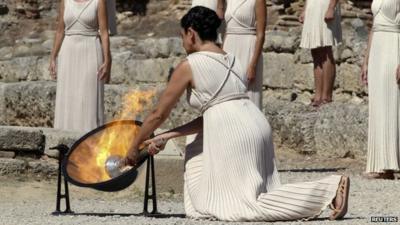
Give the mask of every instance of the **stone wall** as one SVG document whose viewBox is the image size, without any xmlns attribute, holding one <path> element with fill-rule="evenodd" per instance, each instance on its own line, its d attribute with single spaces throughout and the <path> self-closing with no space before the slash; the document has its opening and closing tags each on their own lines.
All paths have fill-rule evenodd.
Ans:
<svg viewBox="0 0 400 225">
<path fill-rule="evenodd" d="M 291 150 L 306 154 L 315 154 L 326 157 L 350 157 L 363 158 L 366 152 L 368 107 L 366 87 L 362 86 L 359 80 L 360 66 L 364 53 L 371 17 L 367 1 L 347 1 L 342 3 L 344 43 L 334 51 L 337 62 L 337 79 L 335 85 L 334 103 L 324 106 L 318 110 L 308 107 L 313 88 L 313 67 L 309 51 L 299 49 L 301 26 L 295 21 L 303 3 L 295 0 L 288 8 L 281 1 L 275 0 L 269 2 L 269 22 L 263 54 L 264 58 L 264 96 L 263 109 L 274 130 L 274 140 L 278 150 Z M 55 82 L 51 81 L 47 70 L 50 52 L 53 41 L 54 31 L 48 29 L 42 32 L 24 36 L 15 40 L 13 44 L 2 44 L 0 50 L 0 125 L 9 126 L 52 127 L 53 117 L 55 90 Z M 122 35 L 111 38 L 113 62 L 111 84 L 106 87 L 106 114 L 109 121 L 113 119 L 121 107 L 121 96 L 133 89 L 162 89 L 166 83 L 167 77 L 176 64 L 185 56 L 180 39 L 176 37 L 161 38 L 157 37 L 143 39 Z M 168 129 L 188 121 L 198 115 L 186 106 L 183 97 L 163 128 Z M 172 8 L 182 11 L 188 6 L 187 2 L 183 6 L 177 5 Z M 128 22 L 132 17 L 125 17 L 119 12 L 118 18 Z M 178 26 L 177 21 L 173 26 Z"/>
</svg>

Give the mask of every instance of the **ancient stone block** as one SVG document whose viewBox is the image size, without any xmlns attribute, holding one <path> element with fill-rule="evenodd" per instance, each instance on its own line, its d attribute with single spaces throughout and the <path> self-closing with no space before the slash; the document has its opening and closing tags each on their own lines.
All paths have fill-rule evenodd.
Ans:
<svg viewBox="0 0 400 225">
<path fill-rule="evenodd" d="M 42 132 L 34 128 L 6 127 L 0 127 L 0 150 L 21 151 L 39 152 L 43 152 L 45 143 L 45 137 Z"/>
<path fill-rule="evenodd" d="M 18 174 L 23 172 L 27 169 L 27 165 L 25 161 L 18 159 L 12 159 L 0 158 L 0 175 L 14 174 Z"/>
</svg>

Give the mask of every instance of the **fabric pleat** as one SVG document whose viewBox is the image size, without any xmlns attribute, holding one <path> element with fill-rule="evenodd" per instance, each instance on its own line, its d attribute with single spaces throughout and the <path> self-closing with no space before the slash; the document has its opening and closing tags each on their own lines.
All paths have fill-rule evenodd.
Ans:
<svg viewBox="0 0 400 225">
<path fill-rule="evenodd" d="M 66 33 L 57 60 L 57 88 L 54 127 L 58 129 L 85 132 L 89 131 L 103 124 L 104 122 L 104 106 L 103 102 L 104 94 L 104 83 L 98 79 L 97 72 L 103 61 L 102 49 L 98 35 L 86 35 L 90 32 L 98 32 L 97 10 L 98 0 L 89 0 L 88 2 L 80 3 L 73 0 L 66 0 L 65 5 L 64 20 L 66 27 Z M 69 32 L 75 34 L 70 36 Z"/>
<path fill-rule="evenodd" d="M 255 29 L 256 22 L 255 9 L 255 0 L 227 0 L 227 7 L 225 15 L 225 19 L 227 22 L 226 27 L 227 33 L 226 33 L 223 47 L 224 51 L 228 52 L 234 55 L 246 71 L 243 75 L 245 80 L 247 78 L 246 73 L 254 54 L 256 42 Z M 262 109 L 262 98 L 263 76 L 263 56 L 260 54 L 256 68 L 256 79 L 248 85 L 248 89 L 247 93 L 251 100 L 255 103 L 258 108 Z"/>
<path fill-rule="evenodd" d="M 341 15 L 340 8 L 340 4 L 337 5 L 335 11 L 335 16 L 334 20 L 327 23 L 324 18 L 330 2 L 329 0 L 307 0 L 306 2 L 305 15 L 300 46 L 301 48 L 312 49 L 320 47 L 331 46 L 335 46 L 342 42 Z"/>
<path fill-rule="evenodd" d="M 395 32 L 378 31 L 373 33 L 369 57 L 368 76 L 369 106 L 368 150 L 366 172 L 384 172 L 384 170 L 391 170 L 400 171 L 400 152 L 399 147 L 400 123 L 399 114 L 400 110 L 399 97 L 400 91 L 396 79 L 396 72 L 397 68 L 400 64 L 400 32 Z M 394 0 L 374 0 L 372 6 L 372 10 L 374 14 L 374 27 L 378 28 L 383 27 L 397 29 L 400 25 L 400 1 Z"/>
<path fill-rule="evenodd" d="M 294 220 L 304 218 L 309 218 L 319 215 L 323 209 L 333 201 L 341 176 L 332 176 L 318 181 L 283 185 L 280 184 L 278 172 L 276 167 L 271 127 L 264 115 L 250 99 L 237 99 L 219 103 L 207 109 L 203 115 L 203 132 L 194 137 L 187 147 L 185 154 L 184 193 L 185 209 L 187 216 L 193 218 L 214 218 L 227 221 L 263 221 Z M 235 59 L 231 54 L 225 55 L 209 52 L 202 52 L 189 55 L 188 60 L 192 70 L 195 87 L 189 91 L 189 104 L 193 107 L 199 109 L 202 103 L 208 102 L 224 81 L 228 65 Z M 233 93 L 245 93 L 246 89 L 241 76 L 228 76 L 227 81 L 218 94 L 222 96 Z M 232 71 L 238 74 L 244 74 L 243 69 L 239 62 L 233 65 Z M 193 95 L 194 90 L 200 97 Z M 222 66 L 220 62 L 225 62 L 226 66 Z"/>
</svg>

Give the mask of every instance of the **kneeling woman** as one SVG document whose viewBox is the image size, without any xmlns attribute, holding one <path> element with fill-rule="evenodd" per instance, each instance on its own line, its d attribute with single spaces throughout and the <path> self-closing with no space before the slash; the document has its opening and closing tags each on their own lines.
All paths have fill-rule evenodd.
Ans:
<svg viewBox="0 0 400 225">
<path fill-rule="evenodd" d="M 347 203 L 349 188 L 349 178 L 342 176 L 331 176 L 318 181 L 281 185 L 274 160 L 274 150 L 270 125 L 260 110 L 246 96 L 246 81 L 242 80 L 246 71 L 232 55 L 227 54 L 216 45 L 217 29 L 221 22 L 214 11 L 203 7 L 194 7 L 181 19 L 183 45 L 189 55 L 175 70 L 167 87 L 161 97 L 157 106 L 146 119 L 130 150 L 125 162 L 131 165 L 136 163 L 139 146 L 143 143 L 148 144 L 150 153 L 155 153 L 164 147 L 166 141 L 172 138 L 202 132 L 204 137 L 203 148 L 198 152 L 186 152 L 185 170 L 184 179 L 185 183 L 184 192 L 185 210 L 188 217 L 195 218 L 214 218 L 230 221 L 264 221 L 293 220 L 316 217 L 330 204 L 333 211 L 331 219 L 342 218 L 347 211 Z M 152 132 L 162 124 L 186 89 L 188 90 L 188 100 L 190 105 L 200 110 L 202 116 L 187 124 L 164 133 L 150 140 L 146 140 Z"/>
</svg>

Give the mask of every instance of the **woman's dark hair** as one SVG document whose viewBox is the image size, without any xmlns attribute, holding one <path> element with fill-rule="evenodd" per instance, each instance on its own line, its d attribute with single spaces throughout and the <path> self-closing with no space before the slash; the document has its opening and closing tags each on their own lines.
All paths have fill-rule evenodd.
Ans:
<svg viewBox="0 0 400 225">
<path fill-rule="evenodd" d="M 189 10 L 187 14 L 182 17 L 181 22 L 181 26 L 186 32 L 190 27 L 197 32 L 200 37 L 203 41 L 211 41 L 215 42 L 218 36 L 217 31 L 221 23 L 221 21 L 217 15 L 214 11 L 208 8 L 200 6 L 196 6 Z"/>
</svg>

